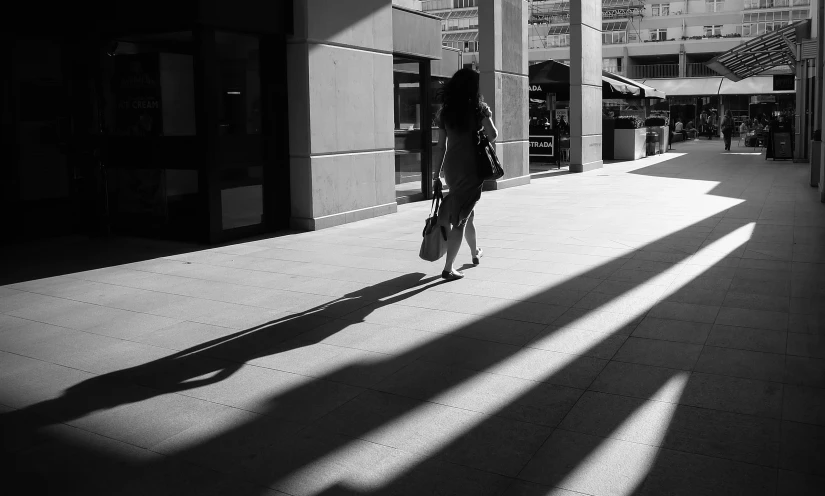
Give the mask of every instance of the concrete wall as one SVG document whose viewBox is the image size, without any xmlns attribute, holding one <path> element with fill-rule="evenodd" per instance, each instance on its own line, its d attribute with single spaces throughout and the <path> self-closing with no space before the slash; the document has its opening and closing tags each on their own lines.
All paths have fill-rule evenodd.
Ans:
<svg viewBox="0 0 825 496">
<path fill-rule="evenodd" d="M 392 53 L 392 4 L 390 0 L 360 0 L 356 2 L 342 2 L 338 0 L 294 0 L 295 37 L 288 41 L 288 72 L 290 101 L 296 104 L 289 107 L 290 182 L 292 211 L 291 223 L 294 228 L 313 230 L 395 212 L 394 163 Z"/>
</svg>

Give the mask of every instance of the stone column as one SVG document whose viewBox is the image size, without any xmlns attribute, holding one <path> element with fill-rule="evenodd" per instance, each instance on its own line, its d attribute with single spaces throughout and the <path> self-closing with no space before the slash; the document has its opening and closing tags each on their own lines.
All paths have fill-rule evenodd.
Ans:
<svg viewBox="0 0 825 496">
<path fill-rule="evenodd" d="M 684 44 L 680 44 L 679 61 L 679 78 L 683 78 L 687 77 L 687 68 L 686 53 Z"/>
<path fill-rule="evenodd" d="M 293 0 L 295 36 L 288 41 L 287 56 L 290 173 L 291 225 L 298 229 L 315 230 L 395 212 L 393 106 L 393 22 L 391 0 L 363 0 L 343 2 L 339 0 Z"/>
<path fill-rule="evenodd" d="M 529 118 L 527 24 L 529 5 L 525 0 L 479 0 L 479 62 L 481 91 L 493 112 L 493 119 L 499 131 L 496 150 L 505 172 L 503 179 L 486 183 L 484 189 L 498 189 L 530 183 L 528 122 Z"/>
<path fill-rule="evenodd" d="M 571 149 L 570 172 L 582 172 L 602 167 L 602 78 L 601 3 L 588 0 L 571 0 L 570 5 L 571 56 L 570 105 L 569 115 L 570 119 Z"/>
</svg>

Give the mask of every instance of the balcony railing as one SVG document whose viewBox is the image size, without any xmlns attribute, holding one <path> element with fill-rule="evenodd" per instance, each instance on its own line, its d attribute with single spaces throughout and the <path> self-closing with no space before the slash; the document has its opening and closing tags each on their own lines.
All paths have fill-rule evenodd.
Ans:
<svg viewBox="0 0 825 496">
<path fill-rule="evenodd" d="M 649 65 L 640 65 L 630 66 L 628 69 L 629 78 L 639 79 L 652 78 L 675 78 L 679 77 L 679 64 L 651 64 Z"/>
<path fill-rule="evenodd" d="M 709 68 L 703 63 L 686 63 L 686 77 L 708 77 L 717 76 L 720 75 L 713 70 Z"/>
</svg>

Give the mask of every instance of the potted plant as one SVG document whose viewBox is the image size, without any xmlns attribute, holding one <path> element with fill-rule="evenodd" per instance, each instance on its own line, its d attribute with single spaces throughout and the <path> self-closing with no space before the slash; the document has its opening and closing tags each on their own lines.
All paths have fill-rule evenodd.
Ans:
<svg viewBox="0 0 825 496">
<path fill-rule="evenodd" d="M 645 146 L 646 130 L 642 119 L 635 116 L 621 116 L 615 120 L 614 143 L 614 158 L 621 160 L 633 160 L 645 157 Z"/>
</svg>

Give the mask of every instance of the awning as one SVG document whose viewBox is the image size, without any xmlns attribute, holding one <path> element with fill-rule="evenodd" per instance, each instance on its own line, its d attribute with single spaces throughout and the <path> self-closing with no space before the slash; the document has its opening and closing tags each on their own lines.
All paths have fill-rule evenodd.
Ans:
<svg viewBox="0 0 825 496">
<path fill-rule="evenodd" d="M 690 96 L 717 95 L 723 78 L 721 77 L 710 77 L 708 78 L 693 78 L 671 79 L 648 79 L 644 80 L 645 85 L 649 80 L 650 84 L 655 84 L 657 88 L 671 96 Z"/>
<path fill-rule="evenodd" d="M 529 66 L 529 82 L 531 86 L 541 86 L 542 91 L 556 93 L 556 99 L 562 101 L 569 100 L 570 70 L 569 66 L 553 60 Z M 603 71 L 602 80 L 603 98 L 639 98 L 642 90 L 636 85 L 620 80 L 619 76 Z"/>
<path fill-rule="evenodd" d="M 740 81 L 732 81 L 728 79 L 723 79 L 719 92 L 720 95 L 758 95 L 756 94 L 794 93 L 794 90 L 776 91 L 773 90 L 773 76 L 754 76 Z"/>
<path fill-rule="evenodd" d="M 792 66 L 795 62 L 795 44 L 797 39 L 808 38 L 810 33 L 810 20 L 802 20 L 754 38 L 712 59 L 706 65 L 721 75 L 733 81 L 739 81 L 763 72 L 774 67 L 788 64 Z"/>
<path fill-rule="evenodd" d="M 747 95 L 770 94 L 781 94 L 794 93 L 794 90 L 780 91 L 773 91 L 773 76 L 755 76 L 735 82 L 722 77 L 670 79 L 645 79 L 645 83 L 650 82 L 670 96 L 696 96 L 719 95 Z"/>
<path fill-rule="evenodd" d="M 644 98 L 665 99 L 667 92 L 645 84 L 639 81 L 603 71 L 603 74 L 628 84 L 634 85 L 640 89 L 640 98 Z"/>
</svg>

